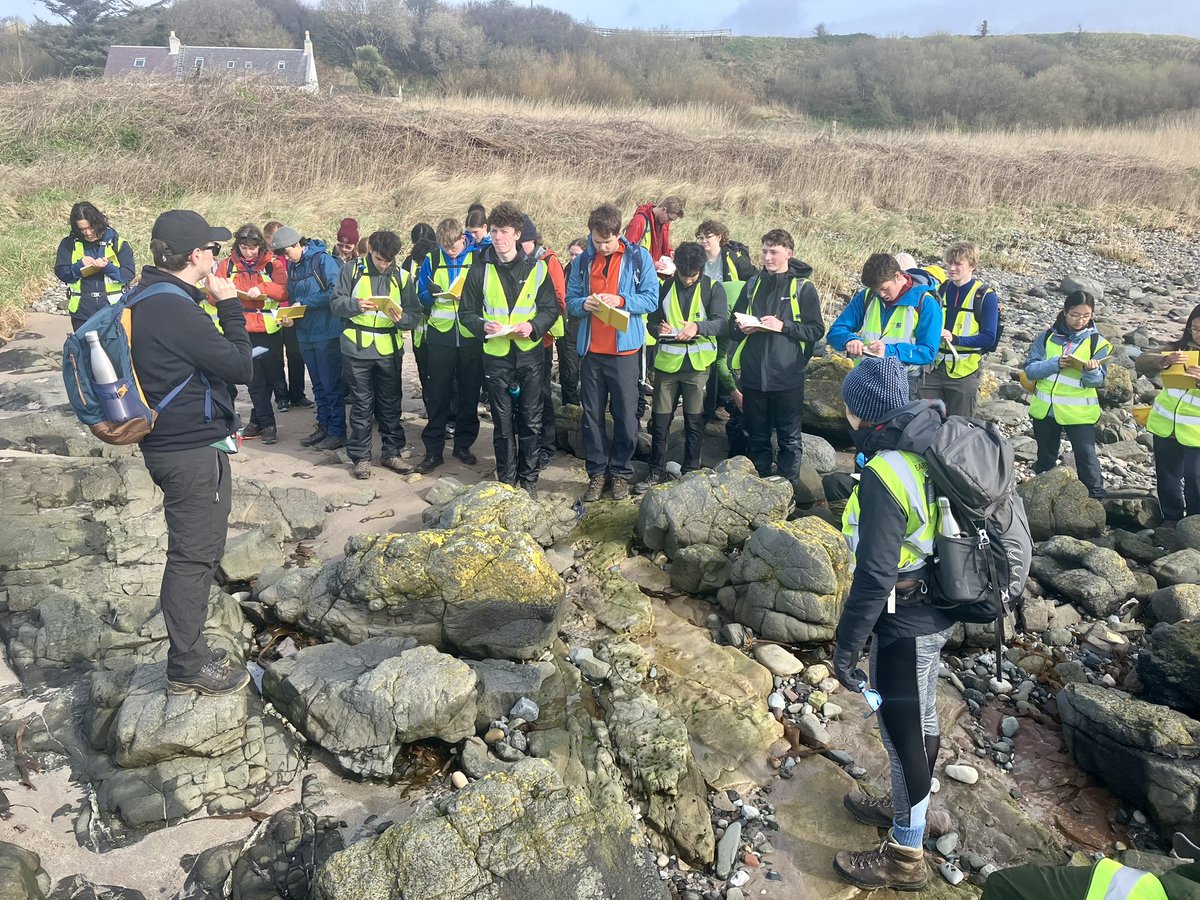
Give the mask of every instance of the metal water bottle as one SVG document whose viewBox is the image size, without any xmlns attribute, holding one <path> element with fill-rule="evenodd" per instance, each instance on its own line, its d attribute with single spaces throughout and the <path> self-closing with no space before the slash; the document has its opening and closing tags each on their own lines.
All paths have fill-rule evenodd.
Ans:
<svg viewBox="0 0 1200 900">
<path fill-rule="evenodd" d="M 951 510 L 950 501 L 945 496 L 937 496 L 937 502 L 940 512 L 940 518 L 939 533 L 944 536 L 949 537 L 961 537 L 963 533 Z"/>
<path fill-rule="evenodd" d="M 113 365 L 100 343 L 98 333 L 92 330 L 85 335 L 89 345 L 89 360 L 94 386 L 106 419 L 114 423 L 121 423 L 133 418 L 134 414 L 128 407 L 124 399 L 129 390 L 127 385 L 119 381 Z"/>
</svg>

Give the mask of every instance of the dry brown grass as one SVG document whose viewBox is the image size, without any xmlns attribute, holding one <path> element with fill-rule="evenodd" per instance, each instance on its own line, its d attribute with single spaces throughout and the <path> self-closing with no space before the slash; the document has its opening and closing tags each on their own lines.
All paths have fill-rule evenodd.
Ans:
<svg viewBox="0 0 1200 900">
<path fill-rule="evenodd" d="M 689 216 L 674 229 L 677 243 L 704 217 L 723 218 L 750 246 L 770 226 L 792 229 L 825 290 L 847 288 L 844 277 L 871 250 L 893 248 L 935 254 L 945 233 L 982 239 L 986 262 L 1018 264 L 991 235 L 1033 225 L 1122 217 L 1191 229 L 1200 211 L 1200 116 L 1139 129 L 1002 132 L 979 134 L 920 132 L 832 133 L 769 109 L 615 106 L 458 97 L 402 103 L 380 98 L 308 96 L 235 81 L 188 85 L 94 82 L 45 82 L 0 90 L 0 181 L 15 216 L 33 225 L 18 238 L 0 233 L 0 280 L 25 285 L 41 280 L 73 199 L 86 195 L 105 207 L 122 233 L 144 249 L 153 216 L 161 209 L 185 204 L 229 225 L 275 217 L 315 234 L 331 234 L 341 216 L 356 215 L 365 229 L 393 227 L 405 235 L 411 223 L 460 214 L 471 201 L 516 198 L 558 247 L 581 233 L 588 209 L 606 199 L 629 211 L 636 203 L 674 192 L 686 198 Z M 19 264 L 5 250 L 21 246 Z"/>
</svg>

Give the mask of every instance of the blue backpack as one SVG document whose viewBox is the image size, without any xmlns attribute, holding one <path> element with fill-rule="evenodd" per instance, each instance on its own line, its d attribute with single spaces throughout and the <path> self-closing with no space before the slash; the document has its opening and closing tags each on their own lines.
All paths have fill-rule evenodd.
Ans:
<svg viewBox="0 0 1200 900">
<path fill-rule="evenodd" d="M 132 362 L 132 308 L 144 299 L 170 293 L 191 299 L 181 287 L 167 283 L 160 283 L 125 297 L 117 304 L 106 306 L 91 316 L 64 344 L 62 370 L 68 400 L 78 419 L 90 428 L 95 436 L 106 443 L 117 445 L 139 443 L 150 433 L 160 412 L 167 407 L 192 379 L 191 374 L 152 407 L 145 398 Z M 115 372 L 116 380 L 110 384 L 98 385 L 93 377 L 89 333 L 95 333 Z M 206 419 L 211 417 L 211 389 L 206 394 Z M 208 383 L 203 373 L 198 374 L 207 387 Z"/>
</svg>

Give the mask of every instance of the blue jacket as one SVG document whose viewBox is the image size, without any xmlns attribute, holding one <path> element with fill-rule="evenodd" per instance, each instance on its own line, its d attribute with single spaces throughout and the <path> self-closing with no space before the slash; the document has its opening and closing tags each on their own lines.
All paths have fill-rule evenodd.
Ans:
<svg viewBox="0 0 1200 900">
<path fill-rule="evenodd" d="M 445 255 L 448 263 L 447 268 L 450 284 L 459 277 L 464 261 L 468 255 L 474 251 L 478 251 L 482 248 L 468 238 L 462 252 L 456 256 L 452 257 L 440 245 L 423 259 L 418 273 L 417 284 L 418 300 L 427 311 L 432 308 L 434 300 L 430 292 L 433 272 L 432 259 L 434 255 Z"/>
<path fill-rule="evenodd" d="M 659 279 L 649 252 L 620 236 L 624 249 L 618 280 L 618 295 L 624 299 L 624 308 L 631 316 L 627 332 L 617 332 L 617 352 L 639 349 L 645 344 L 645 317 L 659 308 Z M 566 291 L 566 303 L 569 316 L 583 319 L 577 337 L 577 351 L 582 358 L 589 351 L 591 315 L 582 306 L 592 293 L 590 285 L 592 264 L 597 252 L 589 235 L 587 247 L 572 264 Z"/>
<path fill-rule="evenodd" d="M 305 315 L 296 322 L 297 337 L 300 342 L 314 344 L 339 338 L 343 327 L 341 319 L 333 315 L 330 305 L 342 266 L 326 249 L 326 244 L 318 239 L 309 239 L 300 260 L 288 266 L 288 294 L 290 303 L 306 306 Z"/>
<path fill-rule="evenodd" d="M 884 307 L 882 323 L 885 327 L 897 308 L 906 306 L 918 308 L 918 319 L 912 344 L 888 344 L 885 354 L 895 356 L 905 365 L 923 366 L 933 364 L 940 343 L 943 326 L 943 313 L 933 279 L 926 275 L 908 273 L 913 280 L 913 285 L 892 304 Z M 850 340 L 863 340 L 858 332 L 863 327 L 866 310 L 865 302 L 866 288 L 857 292 L 829 330 L 827 337 L 828 344 L 835 350 L 842 352 Z"/>
<path fill-rule="evenodd" d="M 1098 332 L 1093 323 L 1078 332 L 1072 332 L 1063 324 L 1054 326 L 1031 341 L 1023 366 L 1026 376 L 1033 381 L 1051 377 L 1059 371 L 1058 358 L 1046 359 L 1046 341 L 1052 334 L 1075 347 Z M 1081 372 L 1081 382 L 1084 387 L 1099 388 L 1104 382 L 1107 371 L 1107 363 L 1094 370 Z"/>
<path fill-rule="evenodd" d="M 61 239 L 57 252 L 55 264 L 55 273 L 59 280 L 68 285 L 82 282 L 78 289 L 85 295 L 91 293 L 106 294 L 105 274 L 98 274 L 82 278 L 82 262 L 72 262 L 77 236 L 73 233 Z M 132 281 L 136 273 L 133 253 L 127 242 L 120 239 L 116 231 L 110 226 L 98 242 L 83 242 L 85 255 L 104 258 L 107 245 L 114 245 L 119 264 L 106 273 L 108 277 L 125 285 Z M 108 303 L 105 297 L 96 298 L 84 296 L 74 318 L 85 320 Z"/>
</svg>

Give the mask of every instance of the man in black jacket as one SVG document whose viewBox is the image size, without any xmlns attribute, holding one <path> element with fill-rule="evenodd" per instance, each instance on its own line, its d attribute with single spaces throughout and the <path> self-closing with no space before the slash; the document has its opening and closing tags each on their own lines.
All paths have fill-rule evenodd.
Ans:
<svg viewBox="0 0 1200 900">
<path fill-rule="evenodd" d="M 733 402 L 741 410 L 748 437 L 748 454 L 760 476 L 772 475 L 772 429 L 779 443 L 778 474 L 793 482 L 799 477 L 803 447 L 801 433 L 805 369 L 815 344 L 826 333 L 819 298 L 811 279 L 812 267 L 794 257 L 793 236 L 781 229 L 773 229 L 762 236 L 763 269 L 748 279 L 735 305 L 730 323 L 734 347 L 729 366 L 736 374 L 739 389 L 733 392 Z"/>
<path fill-rule="evenodd" d="M 197 212 L 173 209 L 159 216 L 152 229 L 151 250 L 155 265 L 143 267 L 138 292 L 163 283 L 177 290 L 152 296 L 132 309 L 132 360 L 148 404 L 154 406 L 183 381 L 188 383 L 157 417 L 153 429 L 141 444 L 144 461 L 155 484 L 161 489 L 170 544 L 159 597 L 168 635 L 167 678 L 170 693 L 198 692 L 215 696 L 236 692 L 249 682 L 246 669 L 226 663 L 226 651 L 211 652 L 203 633 L 213 577 L 224 550 L 232 492 L 228 454 L 236 451 L 239 422 L 226 385 L 251 381 L 252 373 L 251 345 L 241 305 L 232 281 L 210 274 L 222 240 L 232 237 L 228 229 L 210 226 Z M 222 332 L 198 305 L 202 297 L 195 284 L 205 276 L 209 302 L 215 305 Z"/>
<path fill-rule="evenodd" d="M 540 341 L 561 314 L 545 261 L 528 256 L 518 244 L 526 216 L 510 201 L 494 206 L 489 218 L 491 245 L 485 247 L 469 271 L 464 285 L 459 309 L 461 322 L 473 334 L 484 339 L 484 379 L 490 400 L 498 481 L 515 486 L 519 478 L 520 486 L 536 498 L 542 413 L 542 372 L 545 360 Z"/>
</svg>

